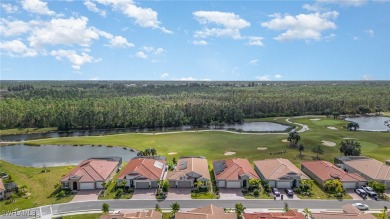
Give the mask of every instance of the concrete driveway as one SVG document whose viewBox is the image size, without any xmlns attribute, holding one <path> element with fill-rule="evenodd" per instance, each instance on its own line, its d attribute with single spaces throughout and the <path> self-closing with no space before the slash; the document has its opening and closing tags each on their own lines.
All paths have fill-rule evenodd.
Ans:
<svg viewBox="0 0 390 219">
<path fill-rule="evenodd" d="M 94 201 L 98 200 L 98 195 L 100 191 L 100 189 L 97 189 L 93 190 L 82 190 L 78 191 L 74 198 L 73 198 L 71 202 L 89 201 Z"/>
<path fill-rule="evenodd" d="M 155 194 L 157 190 L 158 189 L 152 188 L 150 189 L 135 189 L 133 194 L 132 199 L 137 200 L 155 200 Z"/>
<path fill-rule="evenodd" d="M 363 198 L 357 194 L 354 190 L 355 189 L 346 189 L 346 193 L 351 196 L 353 200 L 363 200 Z"/>
<path fill-rule="evenodd" d="M 191 198 L 191 188 L 170 188 L 166 199 L 169 200 L 190 200 Z"/>
<path fill-rule="evenodd" d="M 220 199 L 223 200 L 243 200 L 245 199 L 240 188 L 234 189 L 221 188 L 219 189 Z"/>
<path fill-rule="evenodd" d="M 287 196 L 284 189 L 279 189 L 279 191 L 281 194 L 282 196 L 283 194 L 283 200 L 300 200 L 300 198 L 295 194 L 291 197 L 292 196 Z M 281 196 L 279 196 L 278 198 L 277 196 L 277 200 L 281 199 Z M 273 195 L 272 192 L 271 195 Z"/>
</svg>

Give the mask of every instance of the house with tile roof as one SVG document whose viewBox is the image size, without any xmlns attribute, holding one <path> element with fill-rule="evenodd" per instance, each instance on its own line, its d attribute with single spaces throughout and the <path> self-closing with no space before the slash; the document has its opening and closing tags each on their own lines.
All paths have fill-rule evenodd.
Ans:
<svg viewBox="0 0 390 219">
<path fill-rule="evenodd" d="M 244 213 L 243 219 L 305 219 L 305 216 L 301 213 L 300 213 L 295 210 L 290 210 L 286 212 L 262 212 L 248 213 Z"/>
<path fill-rule="evenodd" d="M 154 210 L 147 210 L 149 211 L 135 212 L 123 213 L 119 213 L 104 215 L 101 216 L 100 219 L 161 219 L 162 217 L 162 213 L 158 211 Z"/>
<path fill-rule="evenodd" d="M 136 189 L 139 188 L 157 188 L 160 180 L 162 180 L 167 168 L 166 169 L 166 164 L 165 157 L 136 157 L 131 160 L 128 163 L 121 171 L 118 176 L 118 180 L 117 184 L 120 185 L 124 181 L 126 181 L 126 186 L 132 187 Z"/>
<path fill-rule="evenodd" d="M 342 184 L 344 189 L 354 189 L 366 184 L 368 182 L 359 175 L 355 173 L 350 173 L 346 172 L 342 169 L 331 163 L 327 161 L 323 161 L 317 160 L 319 161 L 309 161 L 301 163 L 301 170 L 308 176 L 318 183 L 323 186 L 326 181 L 335 179 L 339 180 Z"/>
<path fill-rule="evenodd" d="M 387 164 L 371 158 L 363 156 L 343 156 L 334 158 L 335 164 L 350 173 L 356 173 L 360 175 L 364 178 L 369 181 L 373 180 L 381 183 L 385 184 L 387 188 L 390 188 L 390 166 Z"/>
<path fill-rule="evenodd" d="M 206 187 L 206 182 L 210 182 L 210 176 L 207 159 L 204 157 L 181 157 L 178 161 L 174 171 L 169 171 L 167 175 L 167 179 L 169 182 L 170 187 L 175 188 L 190 188 L 195 186 L 195 182 L 203 182 L 203 187 Z"/>
<path fill-rule="evenodd" d="M 122 158 L 118 157 L 104 157 L 102 158 L 91 158 L 83 161 L 62 178 L 61 181 L 62 188 L 67 189 L 76 190 L 99 189 L 103 189 L 103 183 L 107 183 L 115 174 L 119 169 L 122 162 Z"/>
<path fill-rule="evenodd" d="M 201 208 L 197 208 L 187 212 L 179 212 L 175 213 L 175 219 L 236 219 L 237 215 L 234 213 L 226 213 L 223 208 L 218 207 L 214 205 L 210 204 L 210 205 Z"/>
<path fill-rule="evenodd" d="M 375 219 L 376 217 L 371 214 L 365 213 L 353 206 L 348 204 L 349 205 L 346 205 L 342 206 L 343 211 L 341 212 L 334 212 L 324 211 L 326 212 L 313 213 L 311 214 L 313 219 Z"/>
<path fill-rule="evenodd" d="M 5 192 L 6 192 L 4 184 L 2 179 L 0 177 L 0 200 L 3 200 L 5 197 Z"/>
<path fill-rule="evenodd" d="M 249 188 L 249 179 L 259 179 L 259 177 L 247 159 L 233 158 L 234 159 L 221 160 L 213 161 L 213 169 L 216 182 L 216 186 L 220 188 Z"/>
<path fill-rule="evenodd" d="M 296 166 L 291 162 L 287 159 L 279 158 L 274 159 L 268 159 L 264 160 L 254 161 L 254 168 L 256 172 L 262 180 L 268 181 L 269 186 L 277 188 L 291 188 L 300 186 L 300 180 L 309 179 L 309 177 L 304 173 Z"/>
</svg>

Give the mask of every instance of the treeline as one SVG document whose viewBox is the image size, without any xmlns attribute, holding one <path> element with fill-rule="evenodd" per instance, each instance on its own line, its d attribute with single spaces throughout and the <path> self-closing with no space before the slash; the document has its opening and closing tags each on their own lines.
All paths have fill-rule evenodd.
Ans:
<svg viewBox="0 0 390 219">
<path fill-rule="evenodd" d="M 135 83 L 125 82 L 28 82 L 35 89 L 12 90 L 8 91 L 2 90 L 0 105 L 0 128 L 31 127 L 57 127 L 62 130 L 79 129 L 176 126 L 189 124 L 194 125 L 240 122 L 245 118 L 255 118 L 277 116 L 291 116 L 309 114 L 323 114 L 336 111 L 342 114 L 349 114 L 385 111 L 390 111 L 390 82 L 354 82 L 322 83 L 288 82 L 272 84 L 245 82 L 233 85 L 232 82 L 206 82 L 202 83 L 186 82 L 166 82 L 139 82 Z M 19 85 L 15 82 L 7 82 L 6 87 L 15 87 Z"/>
</svg>

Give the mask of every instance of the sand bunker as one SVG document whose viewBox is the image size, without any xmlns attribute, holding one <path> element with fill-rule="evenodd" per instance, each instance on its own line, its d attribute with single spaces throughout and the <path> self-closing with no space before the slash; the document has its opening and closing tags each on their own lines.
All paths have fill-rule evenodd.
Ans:
<svg viewBox="0 0 390 219">
<path fill-rule="evenodd" d="M 327 128 L 333 130 L 338 130 L 338 128 L 332 126 L 328 126 Z"/>
<path fill-rule="evenodd" d="M 290 142 L 286 139 L 283 139 L 282 142 L 286 142 L 284 143 Z"/>
<path fill-rule="evenodd" d="M 356 140 L 356 138 L 344 137 L 346 138 L 342 138 L 342 139 L 347 140 Z"/>
<path fill-rule="evenodd" d="M 322 119 L 317 118 L 313 118 L 315 119 L 309 119 L 312 121 L 318 121 Z"/>
<path fill-rule="evenodd" d="M 227 156 L 229 155 L 233 155 L 237 153 L 235 152 L 225 152 L 224 155 L 228 155 Z"/>
<path fill-rule="evenodd" d="M 173 155 L 177 154 L 177 152 L 169 152 L 168 155 Z"/>
<path fill-rule="evenodd" d="M 336 143 L 334 142 L 322 140 L 322 144 L 325 146 L 333 147 L 336 146 Z"/>
<path fill-rule="evenodd" d="M 267 150 L 269 148 L 265 147 L 258 147 L 257 150 Z"/>
</svg>

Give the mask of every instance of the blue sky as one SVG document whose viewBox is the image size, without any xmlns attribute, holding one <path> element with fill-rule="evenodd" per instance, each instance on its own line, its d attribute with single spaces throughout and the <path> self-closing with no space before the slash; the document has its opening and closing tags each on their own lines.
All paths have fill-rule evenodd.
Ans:
<svg viewBox="0 0 390 219">
<path fill-rule="evenodd" d="M 18 1 L 2 1 L 0 26 L 1 80 L 199 80 L 390 80 L 390 2 L 385 0 L 353 0 L 343 1 L 329 0 L 307 1 L 146 1 L 124 0 L 49 1 L 37 0 L 22 0 Z"/>
</svg>

